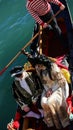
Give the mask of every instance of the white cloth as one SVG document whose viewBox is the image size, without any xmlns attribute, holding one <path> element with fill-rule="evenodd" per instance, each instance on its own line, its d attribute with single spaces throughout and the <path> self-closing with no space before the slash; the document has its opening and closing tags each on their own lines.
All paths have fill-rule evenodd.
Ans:
<svg viewBox="0 0 73 130">
<path fill-rule="evenodd" d="M 42 77 L 42 83 L 44 87 L 44 88 L 41 99 L 41 105 L 44 111 L 44 120 L 47 125 L 51 126 L 53 125 L 53 121 L 57 129 L 60 129 L 61 127 L 61 123 L 63 127 L 65 127 L 69 125 L 69 120 L 67 112 L 67 106 L 66 99 L 69 95 L 69 87 L 67 82 L 65 78 L 61 72 L 59 67 L 54 63 L 52 63 L 51 68 L 51 75 L 53 80 L 52 81 L 49 75 L 48 70 L 47 72 L 45 68 L 45 71 L 43 68 L 42 71 L 42 76 L 39 70 L 42 68 L 37 68 L 37 72 L 39 73 L 40 77 Z M 51 89 L 52 90 L 52 94 L 50 96 L 46 97 L 46 92 Z"/>
<path fill-rule="evenodd" d="M 35 113 L 36 112 L 30 111 L 24 116 L 22 117 L 34 117 L 38 119 L 40 119 L 40 115 Z M 43 110 L 42 109 L 38 109 L 41 114 L 41 117 L 43 117 Z"/>
<path fill-rule="evenodd" d="M 32 95 L 32 93 L 28 85 L 25 80 L 25 78 L 29 76 L 25 70 L 23 73 L 23 77 L 21 78 L 17 78 L 16 76 L 15 80 L 19 81 L 22 88 L 24 88 L 28 93 Z"/>
<path fill-rule="evenodd" d="M 45 95 L 42 97 L 41 104 L 44 110 L 45 113 L 46 111 L 46 117 L 44 114 L 44 119 L 46 124 L 49 125 L 50 125 L 50 122 L 54 122 L 54 123 L 57 129 L 58 128 L 59 129 L 60 128 L 59 119 L 63 127 L 65 127 L 69 125 L 69 120 L 67 112 L 66 114 L 67 105 L 65 99 L 67 98 L 64 96 L 67 96 L 67 93 L 63 91 L 63 89 L 61 87 L 59 88 L 54 92 L 53 93 L 50 97 L 46 98 L 48 97 L 45 97 Z M 65 95 L 63 94 L 66 93 Z"/>
</svg>

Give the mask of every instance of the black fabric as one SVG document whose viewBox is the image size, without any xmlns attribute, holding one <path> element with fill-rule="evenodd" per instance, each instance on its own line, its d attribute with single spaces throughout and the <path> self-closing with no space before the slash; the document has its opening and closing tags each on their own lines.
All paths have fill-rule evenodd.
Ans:
<svg viewBox="0 0 73 130">
<path fill-rule="evenodd" d="M 60 36 L 61 34 L 61 30 L 58 25 L 55 17 L 54 17 L 50 23 L 48 23 L 52 26 L 54 33 L 55 31 L 55 36 L 57 33 L 57 36 Z M 49 22 L 49 21 L 54 15 L 52 8 L 48 13 L 42 16 L 38 16 L 42 19 L 40 20 L 43 20 L 43 22 Z"/>
<path fill-rule="evenodd" d="M 34 54 L 37 53 L 38 41 L 39 36 L 37 36 L 33 41 L 30 46 L 30 52 L 32 55 L 36 55 Z M 33 36 L 34 36 L 38 33 L 39 29 L 39 24 L 37 23 L 36 22 L 34 28 L 33 32 Z"/>
<path fill-rule="evenodd" d="M 28 58 L 28 59 L 33 66 L 37 65 L 38 64 L 42 64 L 47 67 L 47 70 L 49 74 L 50 79 L 52 80 L 51 71 L 51 64 L 52 62 L 47 56 L 43 55 L 38 55 L 34 57 L 34 56 Z"/>
<path fill-rule="evenodd" d="M 28 61 L 33 65 L 31 66 L 34 66 L 38 64 L 42 64 L 47 67 L 50 68 L 51 66 L 51 60 L 46 56 L 42 54 L 43 55 L 40 55 L 28 57 Z"/>
<path fill-rule="evenodd" d="M 21 66 L 16 66 L 12 68 L 10 72 L 10 74 L 17 73 L 21 71 L 22 71 L 23 67 Z"/>
<path fill-rule="evenodd" d="M 26 98 L 21 92 L 21 90 L 20 92 L 18 88 L 15 83 L 16 82 L 13 82 L 12 87 L 12 92 L 13 96 L 17 103 L 21 106 L 23 106 L 24 102 L 25 104 L 29 103 L 27 104 L 30 105 L 32 104 L 31 98 L 27 98 L 26 100 Z"/>
<path fill-rule="evenodd" d="M 17 85 L 16 87 L 15 81 L 13 81 L 12 86 L 12 93 L 14 98 L 21 108 L 22 105 L 23 107 L 24 102 L 26 105 L 27 103 L 30 108 L 32 104 L 32 101 L 35 100 L 37 103 L 37 105 L 38 103 L 40 108 L 40 101 L 39 95 L 40 96 L 43 90 L 43 86 L 39 78 L 36 73 L 33 72 L 32 74 L 33 84 L 34 82 L 33 90 L 32 94 L 34 95 L 31 95 L 27 93 L 29 92 L 26 93 L 24 92 L 22 86 L 19 90 L 20 85 L 19 88 Z M 28 83 L 29 89 L 30 87 Z M 33 98 L 33 100 L 31 99 Z M 38 99 L 39 101 L 37 101 Z"/>
</svg>

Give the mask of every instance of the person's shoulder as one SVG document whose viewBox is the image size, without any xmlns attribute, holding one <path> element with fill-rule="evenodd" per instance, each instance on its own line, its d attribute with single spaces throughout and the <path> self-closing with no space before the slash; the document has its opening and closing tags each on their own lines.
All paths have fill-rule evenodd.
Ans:
<svg viewBox="0 0 73 130">
<path fill-rule="evenodd" d="M 27 0 L 26 7 L 27 9 L 31 8 L 31 2 L 28 0 Z"/>
<path fill-rule="evenodd" d="M 26 5 L 27 8 L 28 6 L 30 2 L 31 1 L 27 0 Z"/>
</svg>

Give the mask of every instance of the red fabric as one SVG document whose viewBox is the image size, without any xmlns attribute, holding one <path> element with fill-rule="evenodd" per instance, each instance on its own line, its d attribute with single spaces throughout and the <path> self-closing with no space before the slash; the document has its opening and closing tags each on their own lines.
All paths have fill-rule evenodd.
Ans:
<svg viewBox="0 0 73 130">
<path fill-rule="evenodd" d="M 14 121 L 13 124 L 13 128 L 15 129 L 19 128 L 20 125 L 18 121 Z"/>
<path fill-rule="evenodd" d="M 67 70 L 68 70 L 68 67 L 64 65 L 61 63 L 65 56 L 64 54 L 63 56 L 56 58 L 57 60 L 56 59 L 56 64 L 61 68 L 63 68 Z"/>
<path fill-rule="evenodd" d="M 47 34 L 48 37 L 45 36 L 46 35 L 43 30 L 43 43 L 45 43 L 45 46 L 44 44 L 43 47 L 42 51 L 43 49 L 43 54 L 45 54 L 47 56 L 55 58 L 59 56 L 59 57 L 63 55 L 68 54 L 69 50 L 69 47 L 67 47 L 65 48 L 61 42 L 59 38 L 59 37 L 55 39 L 55 32 L 54 34 L 53 30 L 49 30 L 51 31 L 47 31 L 46 30 Z M 59 27 L 60 27 L 65 41 L 65 45 L 67 41 L 67 30 L 65 20 L 61 17 L 57 19 Z M 46 43 L 45 41 L 45 37 L 46 37 Z"/>
<path fill-rule="evenodd" d="M 18 112 L 16 112 L 15 116 L 14 121 L 19 121 L 21 117 L 21 114 Z"/>
<path fill-rule="evenodd" d="M 64 69 L 68 70 L 68 67 L 67 67 L 58 61 L 56 61 L 56 63 L 60 68 L 64 68 Z"/>
<path fill-rule="evenodd" d="M 61 1 L 58 6 L 60 7 L 62 5 Z"/>
<path fill-rule="evenodd" d="M 31 109 L 31 111 L 35 112 L 37 114 L 41 115 L 41 112 L 40 112 L 35 104 L 32 104 Z"/>
<path fill-rule="evenodd" d="M 43 21 L 41 24 L 42 28 L 44 24 L 44 23 Z"/>
<path fill-rule="evenodd" d="M 62 62 L 63 58 L 64 60 L 65 55 L 55 58 L 60 62 Z"/>
<path fill-rule="evenodd" d="M 69 115 L 72 113 L 73 113 L 73 96 L 72 96 L 70 97 L 69 97 L 66 99 L 68 106 L 67 110 Z"/>
</svg>

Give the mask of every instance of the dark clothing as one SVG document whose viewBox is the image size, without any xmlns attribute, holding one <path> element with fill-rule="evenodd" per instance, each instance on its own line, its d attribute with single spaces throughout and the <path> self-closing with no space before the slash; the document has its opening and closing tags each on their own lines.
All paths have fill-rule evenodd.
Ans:
<svg viewBox="0 0 73 130">
<path fill-rule="evenodd" d="M 15 80 L 12 85 L 12 87 L 13 95 L 15 99 L 19 106 L 23 109 L 24 105 L 29 105 L 27 106 L 31 107 L 34 101 L 38 103 L 39 102 L 37 102 L 39 97 L 41 94 L 43 90 L 43 87 L 38 76 L 36 74 L 32 74 L 32 75 L 27 77 L 24 79 L 26 82 L 32 93 L 32 95 L 27 91 L 23 88 L 21 86 L 19 81 Z"/>
<path fill-rule="evenodd" d="M 51 27 L 52 25 L 53 31 L 56 33 L 54 34 L 61 35 L 61 30 L 57 24 L 56 18 L 54 17 L 52 21 L 50 23 Z M 41 20 L 45 23 L 49 21 L 54 15 L 52 8 L 48 13 L 42 16 L 40 16 Z"/>
<path fill-rule="evenodd" d="M 39 40 L 39 36 L 37 36 L 33 41 L 30 46 L 30 51 L 32 52 L 29 52 L 33 55 L 35 55 L 35 53 L 39 53 L 37 51 L 38 46 L 39 46 L 38 42 Z M 33 38 L 39 31 L 39 24 L 37 23 L 35 23 L 33 31 Z"/>
</svg>

